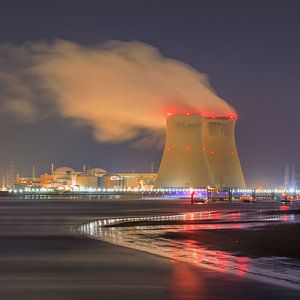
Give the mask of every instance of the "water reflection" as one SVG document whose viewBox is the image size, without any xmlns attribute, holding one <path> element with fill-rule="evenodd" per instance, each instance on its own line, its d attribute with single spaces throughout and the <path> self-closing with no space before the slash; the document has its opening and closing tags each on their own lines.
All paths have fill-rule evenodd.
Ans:
<svg viewBox="0 0 300 300">
<path fill-rule="evenodd" d="M 187 239 L 183 240 L 167 239 L 162 237 L 163 233 L 170 232 L 186 231 L 206 229 L 212 230 L 219 229 L 250 229 L 256 227 L 257 225 L 262 226 L 272 222 L 295 222 L 294 214 L 271 214 L 257 211 L 233 212 L 218 212 L 212 211 L 210 212 L 201 212 L 160 216 L 117 218 L 104 219 L 88 223 L 83 225 L 79 228 L 80 232 L 86 235 L 119 245 L 143 251 L 162 256 L 175 260 L 183 261 L 197 266 L 204 267 L 217 271 L 253 278 L 300 289 L 300 274 L 299 265 L 293 261 L 283 258 L 265 258 L 251 259 L 247 257 L 241 257 L 229 252 L 212 250 L 207 249 L 204 245 L 199 247 L 199 242 Z M 181 224 L 182 221 L 205 221 L 200 224 L 193 223 L 191 224 L 186 223 Z M 189 284 L 198 286 L 199 283 L 191 277 Z M 174 221 L 180 222 L 174 225 Z M 134 222 L 138 222 L 135 227 Z M 123 226 L 115 226 L 119 224 Z"/>
<path fill-rule="evenodd" d="M 175 261 L 174 264 L 171 282 L 170 299 L 189 299 L 193 300 L 195 299 L 199 299 L 199 295 L 204 289 L 203 285 L 201 281 L 201 277 L 199 276 L 184 264 L 181 264 Z"/>
</svg>

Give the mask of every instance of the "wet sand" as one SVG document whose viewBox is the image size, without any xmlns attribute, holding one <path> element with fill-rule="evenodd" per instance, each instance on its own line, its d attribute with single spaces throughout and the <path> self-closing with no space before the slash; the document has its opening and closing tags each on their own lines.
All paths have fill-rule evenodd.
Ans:
<svg viewBox="0 0 300 300">
<path fill-rule="evenodd" d="M 154 200 L 148 201 L 143 200 L 79 201 L 73 200 L 53 201 L 49 200 L 15 201 L 0 198 L 0 299 L 137 299 L 266 299 L 298 299 L 299 295 L 296 291 L 204 269 L 194 267 L 190 265 L 170 260 L 138 251 L 116 246 L 81 236 L 76 236 L 72 233 L 71 228 L 90 221 L 113 216 L 133 216 L 162 214 L 214 209 L 224 210 L 233 208 L 231 204 L 218 204 L 211 206 L 190 206 L 187 201 Z M 250 205 L 241 205 L 240 209 L 248 209 Z M 257 208 L 264 208 L 265 204 L 258 204 Z M 271 204 L 273 208 L 279 204 Z"/>
<path fill-rule="evenodd" d="M 255 230 L 235 229 L 197 230 L 181 232 L 167 232 L 161 236 L 165 238 L 175 240 L 186 240 L 193 241 L 197 244 L 213 250 L 228 251 L 240 256 L 246 256 L 251 258 L 266 257 L 272 257 L 277 256 L 298 259 L 300 262 L 300 223 L 296 224 L 279 224 L 260 227 L 256 227 Z"/>
</svg>

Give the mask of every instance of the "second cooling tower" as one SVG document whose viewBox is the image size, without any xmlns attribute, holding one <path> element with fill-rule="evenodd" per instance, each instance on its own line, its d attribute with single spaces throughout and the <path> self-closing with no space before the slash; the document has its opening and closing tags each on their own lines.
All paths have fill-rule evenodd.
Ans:
<svg viewBox="0 0 300 300">
<path fill-rule="evenodd" d="M 206 154 L 213 179 L 215 187 L 234 187 L 245 188 L 245 182 L 241 166 L 235 141 L 235 134 L 234 136 L 236 120 L 233 116 L 228 117 L 214 118 L 206 118 L 205 121 L 203 138 L 203 143 L 205 147 Z"/>
<path fill-rule="evenodd" d="M 234 134 L 235 124 L 235 119 L 231 117 L 225 118 L 206 118 L 198 114 L 177 114 L 167 118 L 167 128 L 166 143 L 156 182 L 156 187 L 193 187 L 193 188 L 210 186 L 221 187 L 245 187 L 245 183 L 236 147 Z"/>
</svg>

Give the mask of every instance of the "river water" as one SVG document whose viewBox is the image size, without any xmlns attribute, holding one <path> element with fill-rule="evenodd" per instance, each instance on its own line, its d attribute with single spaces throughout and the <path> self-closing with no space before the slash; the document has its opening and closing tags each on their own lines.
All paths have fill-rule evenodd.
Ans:
<svg viewBox="0 0 300 300">
<path fill-rule="evenodd" d="M 98 239 L 121 246 L 135 249 L 149 253 L 165 257 L 174 260 L 186 262 L 195 266 L 207 268 L 217 271 L 231 274 L 256 280 L 300 290 L 300 261 L 284 257 L 260 257 L 255 259 L 230 252 L 209 249 L 204 245 L 199 245 L 198 241 L 193 239 L 187 240 L 172 239 L 163 237 L 164 233 L 203 230 L 231 229 L 254 230 L 271 224 L 284 223 L 299 223 L 299 215 L 291 211 L 277 211 L 273 212 L 260 210 L 249 211 L 211 211 L 176 214 L 157 216 L 114 218 L 106 218 L 84 224 L 77 228 L 76 231 L 93 238 Z M 282 207 L 283 210 L 288 208 Z"/>
</svg>

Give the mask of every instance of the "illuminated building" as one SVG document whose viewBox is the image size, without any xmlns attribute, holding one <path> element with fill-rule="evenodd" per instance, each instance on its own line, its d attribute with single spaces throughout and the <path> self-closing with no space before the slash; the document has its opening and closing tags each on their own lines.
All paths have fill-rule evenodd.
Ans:
<svg viewBox="0 0 300 300">
<path fill-rule="evenodd" d="M 125 188 L 124 179 L 123 177 L 117 174 L 111 173 L 107 173 L 107 174 L 101 177 L 99 181 L 99 187 L 107 189 L 121 189 Z"/>
<path fill-rule="evenodd" d="M 119 173 L 109 174 L 109 173 L 101 177 L 101 182 L 100 187 L 104 188 L 125 189 L 152 189 L 154 186 L 157 174 L 155 173 Z"/>
<path fill-rule="evenodd" d="M 245 183 L 235 143 L 234 132 L 236 117 L 232 115 L 225 118 L 220 118 L 213 115 L 205 117 L 199 114 L 186 113 L 182 114 L 169 115 L 167 119 L 167 132 L 165 146 L 156 182 L 156 187 L 204 187 L 208 186 L 223 187 L 244 187 Z"/>
<path fill-rule="evenodd" d="M 91 174 L 85 173 L 81 173 L 76 175 L 76 186 L 78 186 L 80 191 L 80 189 L 84 189 L 91 188 L 96 189 L 99 187 L 98 182 L 98 177 Z"/>
<path fill-rule="evenodd" d="M 118 173 L 119 176 L 123 178 L 124 182 L 124 188 L 129 188 L 150 189 L 154 187 L 157 174 L 155 173 Z"/>
<path fill-rule="evenodd" d="M 52 187 L 54 188 L 60 186 L 64 187 L 65 186 L 70 186 L 74 185 L 75 178 L 78 172 L 77 173 L 75 169 L 68 167 L 59 167 L 53 171 L 53 174 L 49 174 L 45 173 L 46 174 L 41 175 L 40 179 L 42 188 L 43 187 Z"/>
<path fill-rule="evenodd" d="M 101 177 L 108 173 L 107 171 L 101 168 L 94 168 L 90 169 L 85 173 L 96 176 L 97 177 Z"/>
<path fill-rule="evenodd" d="M 100 188 L 111 189 L 150 189 L 154 187 L 156 177 L 156 173 L 109 173 L 105 170 L 101 168 L 94 168 L 90 169 L 85 172 L 78 172 L 74 169 L 69 167 L 61 167 L 53 170 L 53 174 L 43 174 L 40 178 L 40 186 L 46 188 L 50 188 L 81 191 L 89 189 L 96 189 Z"/>
<path fill-rule="evenodd" d="M 21 177 L 16 180 L 10 185 L 10 188 L 18 190 L 25 189 L 26 187 L 33 188 L 40 188 L 41 186 L 40 178 L 29 178 Z"/>
</svg>

